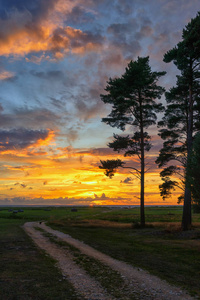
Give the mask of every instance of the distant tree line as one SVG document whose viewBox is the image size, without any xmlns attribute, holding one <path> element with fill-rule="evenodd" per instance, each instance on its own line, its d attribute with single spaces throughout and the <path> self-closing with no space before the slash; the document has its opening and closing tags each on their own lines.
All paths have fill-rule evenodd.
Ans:
<svg viewBox="0 0 200 300">
<path fill-rule="evenodd" d="M 173 190 L 177 187 L 182 191 L 178 201 L 183 203 L 182 229 L 186 230 L 190 229 L 192 222 L 191 206 L 193 202 L 196 208 L 200 207 L 200 11 L 197 16 L 189 22 L 182 32 L 182 39 L 175 47 L 164 54 L 164 62 L 168 63 L 172 61 L 180 72 L 177 78 L 176 85 L 166 92 L 162 86 L 158 85 L 158 81 L 160 77 L 165 75 L 167 72 L 153 72 L 149 64 L 149 57 L 139 57 L 135 62 L 131 61 L 126 69 L 124 74 L 119 78 L 109 79 L 105 88 L 106 94 L 101 95 L 102 102 L 111 104 L 112 108 L 110 113 L 107 117 L 102 119 L 103 122 L 113 127 L 119 128 L 123 131 L 128 127 L 132 129 L 132 134 L 127 136 L 114 134 L 114 141 L 107 146 L 118 152 L 122 152 L 125 157 L 137 156 L 139 163 L 139 169 L 132 166 L 126 166 L 124 161 L 117 159 L 101 161 L 100 168 L 105 170 L 105 175 L 112 178 L 119 167 L 130 169 L 130 172 L 140 180 L 140 216 L 141 226 L 145 226 L 144 195 L 144 190 L 145 174 L 148 170 L 148 165 L 144 154 L 151 149 L 151 138 L 147 130 L 152 125 L 158 124 L 159 130 L 159 134 L 164 141 L 163 146 L 159 153 L 156 162 L 162 170 L 160 174 L 163 183 L 159 186 L 161 195 L 163 199 L 170 197 Z M 167 104 L 165 108 L 158 100 L 164 92 Z M 164 112 L 164 117 L 157 123 L 157 113 Z"/>
</svg>

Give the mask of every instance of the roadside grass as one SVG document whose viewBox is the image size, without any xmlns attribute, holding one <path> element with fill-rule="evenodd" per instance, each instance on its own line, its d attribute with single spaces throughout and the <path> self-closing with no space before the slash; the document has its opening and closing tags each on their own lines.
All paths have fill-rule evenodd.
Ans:
<svg viewBox="0 0 200 300">
<path fill-rule="evenodd" d="M 191 294 L 200 298 L 200 288 L 199 284 L 200 272 L 200 223 L 196 222 L 196 228 L 188 232 L 181 232 L 180 227 L 179 216 L 181 216 L 181 210 L 171 209 L 168 213 L 167 217 L 162 215 L 164 211 L 163 209 L 155 210 L 151 208 L 147 219 L 152 220 L 152 228 L 138 229 L 131 228 L 131 224 L 122 227 L 123 221 L 118 227 L 115 217 L 121 212 L 116 210 L 112 212 L 102 214 L 111 216 L 105 219 L 114 220 L 114 227 L 112 221 L 105 222 L 104 217 L 101 224 L 102 215 L 98 220 L 88 220 L 70 221 L 66 219 L 59 220 L 58 223 L 55 221 L 49 223 L 51 227 L 69 234 L 75 238 L 81 240 L 100 251 L 105 253 L 115 258 L 129 263 L 136 267 L 145 269 L 170 283 L 181 287 L 189 291 Z M 128 212 L 122 210 L 122 218 L 126 219 Z M 199 215 L 195 215 L 192 219 L 199 220 Z"/>
<path fill-rule="evenodd" d="M 76 300 L 79 299 L 70 283 L 63 279 L 61 272 L 56 268 L 55 264 L 56 262 L 36 247 L 20 226 L 22 225 L 22 220 L 0 219 L 0 253 L 1 257 L 0 262 L 0 299 L 7 300 L 25 300 L 34 299 L 41 300 L 46 299 L 50 300 L 59 299 L 72 299 Z"/>
</svg>

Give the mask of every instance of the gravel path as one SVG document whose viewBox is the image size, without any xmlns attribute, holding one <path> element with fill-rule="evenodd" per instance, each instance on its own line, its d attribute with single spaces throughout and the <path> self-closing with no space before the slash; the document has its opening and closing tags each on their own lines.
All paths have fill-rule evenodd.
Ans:
<svg viewBox="0 0 200 300">
<path fill-rule="evenodd" d="M 158 278 L 141 269 L 135 268 L 121 261 L 114 259 L 109 256 L 102 253 L 87 245 L 80 241 L 73 238 L 69 235 L 63 233 L 52 229 L 43 223 L 35 222 L 29 222 L 24 224 L 24 228 L 29 235 L 30 235 L 37 245 L 58 261 L 58 265 L 62 271 L 63 275 L 67 276 L 79 293 L 89 300 L 101 300 L 114 299 L 112 296 L 108 295 L 102 287 L 82 269 L 74 263 L 73 258 L 67 251 L 61 249 L 53 243 L 49 242 L 48 238 L 45 238 L 40 231 L 34 229 L 34 227 L 39 227 L 51 234 L 57 237 L 71 245 L 77 248 L 83 253 L 100 261 L 114 270 L 120 273 L 129 289 L 132 291 L 134 290 L 136 295 L 141 295 L 135 299 L 162 300 L 192 300 L 193 298 L 179 288 L 170 285 L 165 281 Z"/>
<path fill-rule="evenodd" d="M 73 261 L 73 257 L 67 250 L 63 250 L 58 246 L 51 242 L 39 231 L 33 228 L 36 227 L 44 227 L 35 222 L 29 222 L 25 223 L 23 227 L 37 245 L 48 253 L 52 257 L 58 261 L 57 266 L 61 269 L 63 276 L 67 278 L 73 285 L 79 295 L 83 295 L 84 299 L 95 300 L 114 300 L 114 298 L 109 295 L 107 295 L 105 290 L 92 278 L 82 269 Z"/>
</svg>

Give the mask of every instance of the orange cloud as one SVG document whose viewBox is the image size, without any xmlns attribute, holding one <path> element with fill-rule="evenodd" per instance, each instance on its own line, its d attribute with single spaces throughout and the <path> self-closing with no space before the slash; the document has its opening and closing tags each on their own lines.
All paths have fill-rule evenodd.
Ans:
<svg viewBox="0 0 200 300">
<path fill-rule="evenodd" d="M 37 61 L 33 54 L 33 59 L 27 59 L 27 61 L 31 61 L 39 63 L 41 59 L 50 59 L 49 54 L 50 51 L 55 59 L 61 59 L 70 51 L 73 53 L 81 55 L 86 52 L 91 51 L 97 51 L 101 43 L 101 38 L 93 35 L 89 33 L 85 33 L 79 29 L 75 29 L 68 26 L 64 26 L 64 21 L 66 18 L 66 14 L 70 13 L 78 1 L 73 2 L 69 1 L 59 0 L 60 1 L 55 1 L 53 6 L 47 10 L 47 12 L 44 17 L 38 18 L 37 23 L 33 18 L 29 12 L 25 10 L 21 12 L 17 11 L 14 11 L 9 14 L 9 18 L 5 20 L 0 20 L 0 36 L 1 41 L 0 56 L 13 56 L 18 57 L 27 55 L 33 53 L 38 53 L 43 52 L 43 54 Z"/>
<path fill-rule="evenodd" d="M 49 130 L 48 133 L 48 134 L 45 139 L 40 138 L 36 143 L 35 145 L 31 145 L 30 147 L 35 147 L 35 146 L 37 147 L 42 146 L 49 145 L 49 144 L 53 139 L 55 136 L 55 132 L 53 130 Z"/>
<path fill-rule="evenodd" d="M 8 71 L 3 70 L 5 71 L 0 71 L 0 80 L 4 80 L 9 79 L 14 77 L 16 75 L 12 72 Z"/>
<path fill-rule="evenodd" d="M 48 146 L 53 139 L 54 139 L 55 135 L 54 131 L 50 130 L 40 130 L 18 129 L 12 129 L 10 130 L 0 130 L 0 151 L 1 155 L 11 155 L 23 157 L 36 155 L 35 156 L 47 155 L 47 152 L 43 149 L 40 147 L 47 146 Z"/>
</svg>

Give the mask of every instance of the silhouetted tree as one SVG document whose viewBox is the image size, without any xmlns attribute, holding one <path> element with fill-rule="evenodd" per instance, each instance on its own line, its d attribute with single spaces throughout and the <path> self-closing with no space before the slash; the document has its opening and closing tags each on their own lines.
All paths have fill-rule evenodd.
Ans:
<svg viewBox="0 0 200 300">
<path fill-rule="evenodd" d="M 174 63 L 181 72 L 181 76 L 177 76 L 177 86 L 173 88 L 165 95 L 168 103 L 163 123 L 159 125 L 164 125 L 168 128 L 161 131 L 161 136 L 165 141 L 157 161 L 160 166 L 165 166 L 168 162 L 176 160 L 182 163 L 184 170 L 183 169 L 182 185 L 184 192 L 184 202 L 182 222 L 182 226 L 183 230 L 188 230 L 191 225 L 191 190 L 190 185 L 186 183 L 188 168 L 188 161 L 191 155 L 193 138 L 195 131 L 199 130 L 199 111 L 200 105 L 199 100 L 199 90 L 200 86 L 199 82 L 200 76 L 199 68 L 200 64 L 200 13 L 198 13 L 196 17 L 184 28 L 182 35 L 182 41 L 177 44 L 177 46 L 167 52 L 164 56 L 164 61 L 167 63 L 173 61 Z M 180 171 L 176 166 L 171 166 L 166 168 L 161 174 L 164 182 L 161 187 L 161 193 L 164 197 L 168 196 L 173 188 L 177 185 L 177 181 L 171 180 L 170 176 Z"/>
<path fill-rule="evenodd" d="M 188 171 L 188 176 L 189 176 L 188 180 L 191 186 L 192 195 L 194 208 L 196 212 L 200 212 L 200 133 L 197 133 L 194 138 L 193 146 L 192 151 L 191 157 L 189 163 L 188 161 L 189 166 Z"/>
<path fill-rule="evenodd" d="M 135 62 L 131 61 L 128 65 L 124 74 L 119 78 L 111 79 L 109 80 L 105 90 L 107 94 L 101 96 L 102 102 L 112 104 L 112 110 L 108 117 L 102 119 L 102 121 L 111 126 L 119 128 L 123 131 L 130 125 L 133 130 L 133 135 L 122 136 L 114 134 L 114 141 L 107 145 L 115 151 L 123 152 L 125 157 L 128 156 L 137 156 L 140 162 L 140 169 L 123 165 L 126 164 L 119 159 L 115 160 L 111 160 L 101 161 L 100 169 L 105 169 L 105 174 L 111 178 L 119 167 L 131 169 L 133 174 L 140 179 L 140 212 L 141 226 L 145 226 L 144 199 L 144 176 L 146 171 L 145 168 L 145 151 L 149 151 L 151 147 L 149 134 L 145 130 L 151 125 L 156 124 L 157 117 L 156 113 L 157 113 L 163 110 L 162 104 L 157 104 L 155 99 L 159 99 L 164 91 L 164 88 L 158 85 L 157 84 L 158 79 L 166 73 L 164 72 L 152 72 L 149 63 L 149 57 L 139 58 Z"/>
<path fill-rule="evenodd" d="M 163 147 L 160 151 L 159 156 L 156 161 L 159 167 L 165 167 L 160 174 L 163 182 L 160 186 L 161 197 L 162 196 L 164 200 L 171 196 L 172 191 L 174 191 L 175 187 L 179 187 L 182 191 L 181 195 L 178 202 L 179 202 L 183 199 L 183 195 L 185 188 L 185 176 L 187 156 L 187 135 L 188 113 L 189 115 L 188 106 L 188 87 L 184 80 L 181 76 L 177 76 L 177 85 L 165 93 L 167 104 L 164 116 L 162 121 L 158 122 L 158 125 L 166 127 L 166 128 L 160 130 L 160 137 L 164 140 Z M 178 182 L 174 177 L 179 178 Z M 171 163 L 169 166 L 169 161 Z"/>
</svg>

